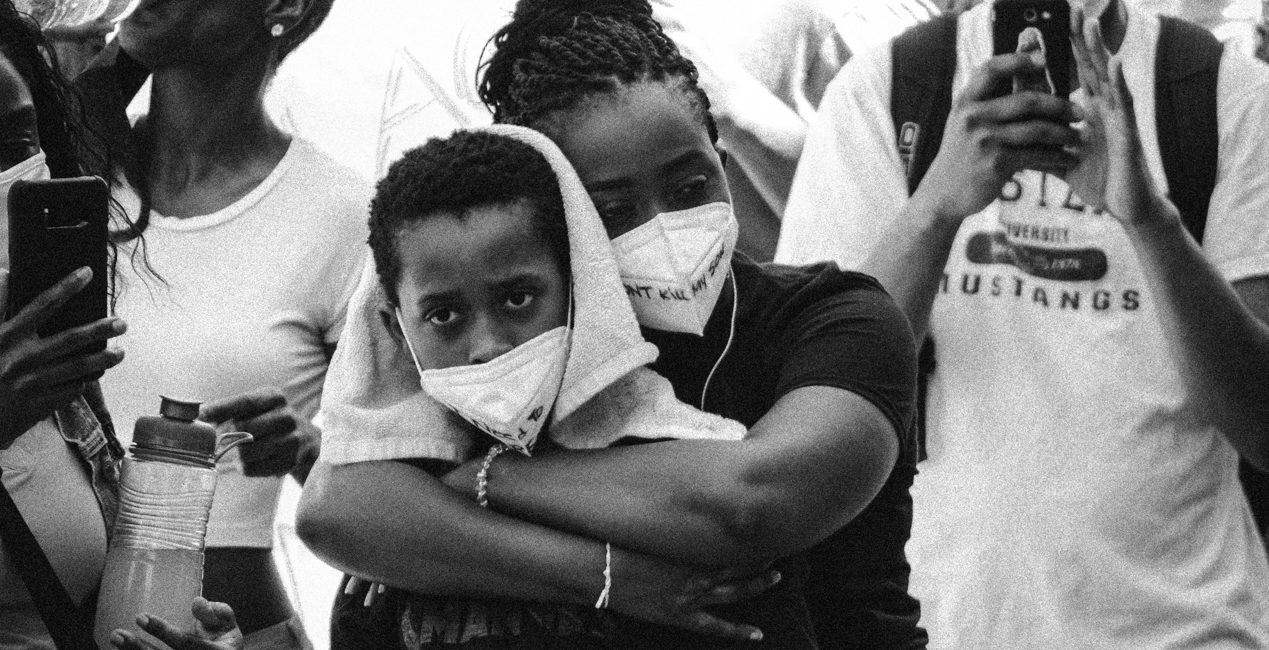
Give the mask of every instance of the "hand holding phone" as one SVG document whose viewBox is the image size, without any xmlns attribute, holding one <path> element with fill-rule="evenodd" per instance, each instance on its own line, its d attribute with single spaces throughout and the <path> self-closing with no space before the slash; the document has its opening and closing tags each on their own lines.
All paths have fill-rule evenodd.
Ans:
<svg viewBox="0 0 1269 650">
<path fill-rule="evenodd" d="M 57 311 L 42 320 L 37 334 L 46 337 L 61 331 L 91 323 L 107 316 L 107 274 L 109 189 L 99 176 L 36 181 L 19 181 L 12 186 L 8 196 L 10 280 L 7 315 L 11 316 L 32 302 L 34 298 L 80 267 L 88 267 L 92 273 L 88 284 L 67 299 Z"/>
<path fill-rule="evenodd" d="M 105 319 L 57 333 L 47 338 L 38 336 L 37 331 L 90 283 L 94 274 L 87 268 L 81 268 L 57 282 L 53 287 L 42 292 L 10 319 L 0 322 L 0 414 L 0 449 L 5 448 L 15 439 L 58 408 L 68 403 L 83 392 L 85 384 L 122 360 L 122 350 L 104 350 L 107 340 L 123 333 L 127 328 L 120 319 Z M 9 272 L 0 269 L 0 313 L 6 312 L 9 283 Z"/>
</svg>

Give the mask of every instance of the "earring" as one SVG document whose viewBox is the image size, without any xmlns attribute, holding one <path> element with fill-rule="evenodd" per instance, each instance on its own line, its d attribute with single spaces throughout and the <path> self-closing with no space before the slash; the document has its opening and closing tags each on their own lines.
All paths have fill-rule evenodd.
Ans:
<svg viewBox="0 0 1269 650">
<path fill-rule="evenodd" d="M 278 23 L 273 25 L 270 31 L 272 37 L 276 38 L 281 36 L 284 32 L 284 28 L 282 24 Z"/>
</svg>

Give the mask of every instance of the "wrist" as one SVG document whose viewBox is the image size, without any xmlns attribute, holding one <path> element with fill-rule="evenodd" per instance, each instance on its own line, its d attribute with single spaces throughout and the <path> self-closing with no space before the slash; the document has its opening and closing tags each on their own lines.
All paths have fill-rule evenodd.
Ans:
<svg viewBox="0 0 1269 650">
<path fill-rule="evenodd" d="M 1173 203 L 1164 196 L 1155 194 L 1142 201 L 1143 209 L 1133 218 L 1122 221 L 1130 234 L 1147 234 L 1176 227 L 1184 227 L 1179 211 Z"/>
<path fill-rule="evenodd" d="M 922 193 L 919 189 L 905 205 L 903 209 L 905 221 L 909 223 L 922 224 L 925 229 L 938 231 L 948 235 L 954 235 L 968 215 L 959 214 L 951 210 L 941 202 L 927 197 L 927 193 Z"/>
<path fill-rule="evenodd" d="M 498 457 L 509 449 L 506 445 L 496 444 L 485 454 L 482 464 L 476 475 L 476 487 L 475 496 L 477 504 L 481 507 L 488 508 L 489 506 L 488 488 L 493 464 Z"/>
</svg>

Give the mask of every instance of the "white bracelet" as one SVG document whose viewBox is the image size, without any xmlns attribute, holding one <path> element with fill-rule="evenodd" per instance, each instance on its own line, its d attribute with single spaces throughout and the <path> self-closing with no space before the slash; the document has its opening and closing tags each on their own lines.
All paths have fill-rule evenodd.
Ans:
<svg viewBox="0 0 1269 650">
<path fill-rule="evenodd" d="M 608 607 L 610 599 L 610 595 L 612 587 L 612 575 L 611 568 L 612 556 L 610 543 L 605 543 L 605 567 L 603 573 L 604 581 L 604 585 L 602 590 L 595 605 L 595 609 L 603 609 Z"/>
<path fill-rule="evenodd" d="M 487 508 L 489 503 L 487 490 L 488 486 L 488 476 L 491 465 L 494 459 L 509 448 L 501 444 L 497 444 L 490 448 L 486 455 L 482 466 L 477 475 L 477 494 L 476 499 L 477 503 L 480 507 Z"/>
</svg>

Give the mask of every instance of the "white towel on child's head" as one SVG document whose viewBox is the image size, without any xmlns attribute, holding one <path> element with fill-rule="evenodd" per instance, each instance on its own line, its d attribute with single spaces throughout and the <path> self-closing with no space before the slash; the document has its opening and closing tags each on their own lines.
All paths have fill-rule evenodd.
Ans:
<svg viewBox="0 0 1269 650">
<path fill-rule="evenodd" d="M 670 382 L 642 366 L 656 360 L 657 348 L 643 339 L 620 278 L 607 234 L 582 183 L 558 147 L 546 137 L 522 126 L 496 125 L 479 129 L 523 141 L 538 150 L 549 162 L 559 182 L 569 237 L 574 307 L 572 342 L 561 389 L 554 408 L 550 436 L 559 445 L 574 448 L 599 448 L 623 437 L 740 439 L 746 432 L 741 424 L 692 409 L 675 398 Z M 322 460 L 335 464 L 402 458 L 432 458 L 457 462 L 469 458 L 475 434 L 419 388 L 417 371 L 403 345 L 388 333 L 381 314 L 389 308 L 372 263 L 367 265 L 349 306 L 346 324 L 327 374 L 320 415 L 323 427 Z"/>
</svg>

